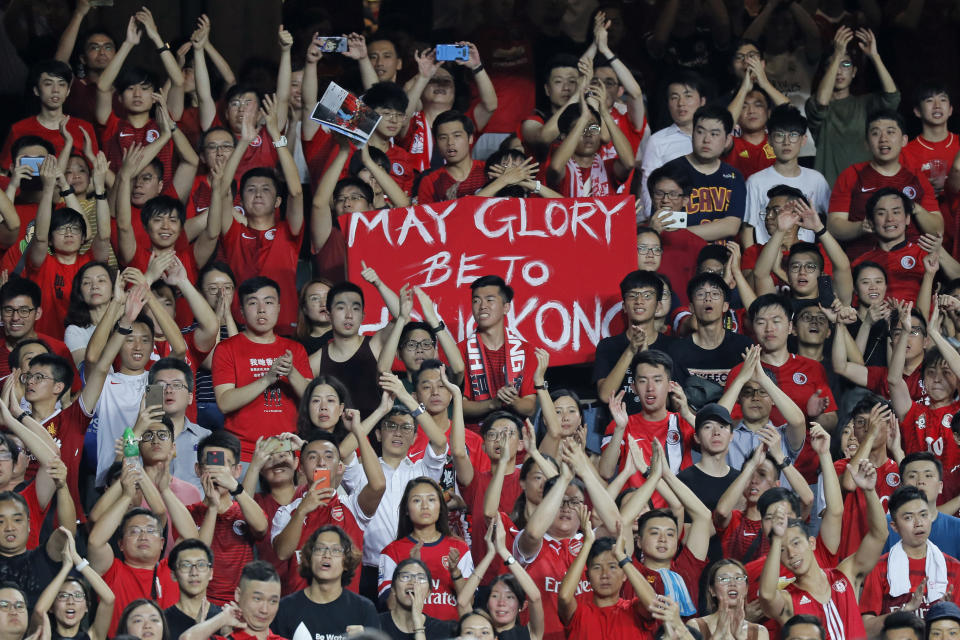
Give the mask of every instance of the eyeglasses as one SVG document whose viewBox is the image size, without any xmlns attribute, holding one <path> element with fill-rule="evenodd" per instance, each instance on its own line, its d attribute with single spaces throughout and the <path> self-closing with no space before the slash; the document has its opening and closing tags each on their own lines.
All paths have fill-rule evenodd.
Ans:
<svg viewBox="0 0 960 640">
<path fill-rule="evenodd" d="M 610 78 L 601 81 L 607 89 L 613 89 L 617 88 L 620 84 L 617 80 Z"/>
<path fill-rule="evenodd" d="M 789 265 L 789 271 L 792 273 L 799 273 L 802 271 L 806 273 L 813 273 L 820 270 L 820 266 L 816 263 L 809 262 L 805 263 L 793 263 Z"/>
<path fill-rule="evenodd" d="M 221 151 L 232 151 L 236 146 L 232 143 L 225 143 L 221 144 L 208 144 L 204 146 L 204 149 L 209 152 L 215 153 Z"/>
<path fill-rule="evenodd" d="M 78 235 L 83 232 L 83 228 L 78 224 L 65 224 L 55 229 L 54 232 L 55 234 L 64 235 L 70 234 L 71 235 Z"/>
<path fill-rule="evenodd" d="M 154 527 L 141 527 L 135 526 L 127 529 L 126 534 L 133 537 L 140 537 L 141 535 L 152 536 L 150 537 L 159 535 L 159 530 Z"/>
<path fill-rule="evenodd" d="M 157 179 L 157 176 L 151 173 L 141 173 L 134 178 L 132 182 L 139 184 L 152 182 Z"/>
<path fill-rule="evenodd" d="M 101 44 L 91 43 L 86 46 L 86 51 L 91 52 L 100 52 L 98 51 L 110 52 L 115 50 L 114 44 L 110 43 L 105 43 Z"/>
<path fill-rule="evenodd" d="M 200 560 L 195 562 L 179 562 L 177 565 L 177 569 L 185 573 L 189 573 L 195 569 L 199 572 L 207 571 L 212 566 L 210 562 L 204 560 Z"/>
<path fill-rule="evenodd" d="M 20 318 L 25 318 L 37 308 L 24 306 L 20 307 L 5 306 L 0 308 L 0 312 L 6 316 L 12 316 L 15 312 Z"/>
<path fill-rule="evenodd" d="M 423 584 L 428 582 L 427 574 L 402 572 L 397 574 L 396 578 L 397 582 L 407 583 L 413 581 Z"/>
<path fill-rule="evenodd" d="M 349 195 L 341 196 L 335 199 L 334 202 L 337 205 L 344 205 L 348 202 L 366 201 L 366 197 L 361 194 L 351 194 Z"/>
<path fill-rule="evenodd" d="M 640 255 L 652 254 L 653 255 L 661 255 L 663 251 L 662 247 L 657 246 L 643 245 L 638 245 L 637 250 Z"/>
<path fill-rule="evenodd" d="M 766 217 L 778 217 L 783 210 L 783 207 L 776 206 L 774 207 L 768 207 L 765 209 Z"/>
<path fill-rule="evenodd" d="M 167 430 L 152 431 L 148 430 L 143 433 L 140 439 L 143 442 L 151 442 L 156 439 L 162 442 L 171 439 L 171 433 Z"/>
<path fill-rule="evenodd" d="M 716 582 L 723 584 L 740 583 L 747 583 L 747 576 L 741 575 L 735 576 L 720 576 L 716 578 Z"/>
<path fill-rule="evenodd" d="M 172 382 L 160 382 L 158 383 L 165 392 L 168 389 L 175 391 L 180 391 L 187 390 L 189 386 L 185 383 L 180 381 L 174 381 Z"/>
<path fill-rule="evenodd" d="M 653 300 L 656 296 L 655 292 L 649 291 L 642 291 L 640 292 L 630 292 L 626 294 L 625 299 L 630 302 L 640 299 L 647 301 Z"/>
<path fill-rule="evenodd" d="M 230 102 L 229 105 L 230 108 L 239 109 L 246 107 L 254 102 L 252 99 L 242 100 L 237 99 Z"/>
<path fill-rule="evenodd" d="M 80 591 L 75 592 L 59 592 L 56 597 L 57 600 L 63 602 L 68 600 L 77 601 L 82 601 L 86 600 L 84 592 Z"/>
<path fill-rule="evenodd" d="M 319 546 L 314 548 L 313 555 L 318 556 L 322 556 L 327 555 L 331 557 L 339 557 L 344 554 L 344 550 L 343 546 Z"/>
<path fill-rule="evenodd" d="M 742 62 L 747 59 L 756 59 L 760 58 L 759 52 L 754 51 L 750 51 L 745 53 L 739 53 L 734 55 L 734 61 Z"/>
<path fill-rule="evenodd" d="M 762 388 L 758 387 L 752 388 L 744 387 L 740 392 L 740 397 L 749 399 L 754 397 L 763 398 L 767 397 L 768 395 L 767 391 Z"/>
<path fill-rule="evenodd" d="M 20 375 L 20 382 L 23 384 L 28 384 L 34 381 L 41 383 L 46 380 L 54 380 L 54 378 L 40 373 L 25 373 Z"/>
<path fill-rule="evenodd" d="M 395 121 L 396 122 L 401 121 L 405 118 L 405 114 L 401 112 L 397 111 L 378 111 L 377 113 L 383 118 L 387 120 Z"/>
<path fill-rule="evenodd" d="M 715 301 L 719 300 L 723 298 L 723 293 L 719 291 L 700 291 L 695 294 L 694 297 L 695 300 L 700 302 L 707 301 Z"/>
<path fill-rule="evenodd" d="M 423 340 L 418 342 L 416 341 L 409 341 L 404 344 L 404 349 L 408 351 L 426 351 L 431 349 L 435 346 L 432 340 Z"/>
<path fill-rule="evenodd" d="M 780 131 L 776 131 L 771 134 L 771 139 L 777 142 L 782 142 L 788 139 L 790 142 L 794 142 L 798 141 L 803 134 L 800 132 L 793 131 L 789 132 Z"/>
<path fill-rule="evenodd" d="M 920 336 L 925 336 L 924 330 L 920 327 L 913 327 L 910 331 L 910 335 L 915 337 Z M 901 329 L 895 329 L 891 331 L 891 337 L 895 340 L 902 334 L 903 330 Z"/>
<path fill-rule="evenodd" d="M 592 124 L 586 127 L 585 127 L 583 131 L 583 135 L 599 135 L 601 129 L 600 125 L 596 124 Z"/>
<path fill-rule="evenodd" d="M 829 324 L 828 320 L 825 316 L 821 315 L 813 314 L 801 314 L 798 318 L 799 321 L 804 322 L 821 326 L 825 326 Z"/>
<path fill-rule="evenodd" d="M 682 198 L 683 193 L 678 191 L 673 191 L 653 190 L 653 197 L 656 199 L 667 199 L 676 200 Z"/>
<path fill-rule="evenodd" d="M 18 611 L 22 611 L 26 609 L 26 603 L 23 601 L 12 602 L 7 600 L 0 600 L 0 611 L 6 612 L 12 608 Z"/>
<path fill-rule="evenodd" d="M 488 441 L 494 441 L 518 436 L 518 432 L 514 429 L 505 429 L 507 430 L 497 431 L 493 430 L 487 431 L 484 435 L 484 439 Z"/>
<path fill-rule="evenodd" d="M 406 435 L 408 435 L 414 432 L 417 427 L 413 424 L 386 422 L 382 422 L 381 429 L 385 432 L 400 432 Z"/>
<path fill-rule="evenodd" d="M 579 498 L 563 498 L 561 502 L 561 508 L 566 508 L 570 509 L 575 510 L 584 504 L 583 500 Z"/>
<path fill-rule="evenodd" d="M 11 452 L 6 451 L 2 451 L 1 453 L 0 451 L 0 461 L 11 461 L 13 460 L 13 456 Z"/>
</svg>

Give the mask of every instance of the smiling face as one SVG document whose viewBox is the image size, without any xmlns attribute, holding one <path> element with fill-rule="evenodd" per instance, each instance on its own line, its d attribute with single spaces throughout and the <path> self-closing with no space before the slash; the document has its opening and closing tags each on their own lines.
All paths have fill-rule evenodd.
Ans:
<svg viewBox="0 0 960 640">
<path fill-rule="evenodd" d="M 510 303 L 505 301 L 498 286 L 493 285 L 476 288 L 472 293 L 471 303 L 473 317 L 479 331 L 493 327 L 503 322 L 505 315 L 510 310 Z"/>
<path fill-rule="evenodd" d="M 274 288 L 266 285 L 243 298 L 241 308 L 245 323 L 248 329 L 258 334 L 265 334 L 271 332 L 276 325 L 280 308 L 278 291 Z"/>
<path fill-rule="evenodd" d="M 36 320 L 42 316 L 42 309 L 34 305 L 30 297 L 25 295 L 21 295 L 8 299 L 0 309 L 0 317 L 3 321 L 5 335 L 9 337 L 18 340 L 33 333 Z"/>
<path fill-rule="evenodd" d="M 88 610 L 85 592 L 81 584 L 75 580 L 67 579 L 61 586 L 57 593 L 53 604 L 52 611 L 57 622 L 64 627 L 69 629 L 77 627 L 82 621 Z"/>
<path fill-rule="evenodd" d="M 781 564 L 798 576 L 806 575 L 815 562 L 813 555 L 815 541 L 800 527 L 787 527 L 783 540 L 781 551 Z"/>
<path fill-rule="evenodd" d="M 644 286 L 628 290 L 623 297 L 623 309 L 629 324 L 637 326 L 650 321 L 654 316 L 658 302 L 656 289 L 651 286 Z"/>
<path fill-rule="evenodd" d="M 209 563 L 206 552 L 201 549 L 188 549 L 179 553 L 177 563 L 173 573 L 181 592 L 191 597 L 195 597 L 205 593 L 208 585 L 213 575 L 213 570 Z"/>
<path fill-rule="evenodd" d="M 147 326 L 141 322 L 135 322 L 132 326 L 132 333 L 124 337 L 120 352 L 121 365 L 123 370 L 134 372 L 141 372 L 146 368 L 150 355 L 153 351 L 154 341 L 153 335 Z"/>
<path fill-rule="evenodd" d="M 906 239 L 907 227 L 909 223 L 909 216 L 906 211 L 902 198 L 898 195 L 890 194 L 878 199 L 871 215 L 875 235 L 882 241 L 899 243 Z"/>
<path fill-rule="evenodd" d="M 873 267 L 865 267 L 859 271 L 855 284 L 856 293 L 861 304 L 868 307 L 873 304 L 882 302 L 886 296 L 887 284 L 885 275 L 880 269 Z"/>
<path fill-rule="evenodd" d="M 503 580 L 499 580 L 491 588 L 487 604 L 487 609 L 498 628 L 515 624 L 521 605 L 519 600 L 516 595 Z"/>
<path fill-rule="evenodd" d="M 146 229 L 148 235 L 154 247 L 158 249 L 168 249 L 174 246 L 180 234 L 182 225 L 177 210 L 171 210 L 169 211 L 161 212 L 149 218 L 147 222 Z"/>
<path fill-rule="evenodd" d="M 310 420 L 315 427 L 327 432 L 332 432 L 342 416 L 345 406 L 336 390 L 332 386 L 325 384 L 318 384 L 311 393 L 309 406 Z"/>
<path fill-rule="evenodd" d="M 859 447 L 859 441 L 855 433 L 853 419 L 843 427 L 840 438 L 840 448 L 841 452 L 845 458 L 852 458 Z"/>
<path fill-rule="evenodd" d="M 868 145 L 875 162 L 885 164 L 897 161 L 903 147 L 907 142 L 907 138 L 896 121 L 888 119 L 879 119 L 870 123 L 867 133 Z"/>
</svg>

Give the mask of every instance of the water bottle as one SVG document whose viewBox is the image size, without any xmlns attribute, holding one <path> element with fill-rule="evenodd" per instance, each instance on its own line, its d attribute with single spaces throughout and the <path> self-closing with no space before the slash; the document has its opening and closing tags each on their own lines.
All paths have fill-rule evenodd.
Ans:
<svg viewBox="0 0 960 640">
<path fill-rule="evenodd" d="M 124 430 L 122 437 L 123 441 L 123 456 L 125 465 L 139 466 L 140 460 L 140 454 L 138 442 L 132 428 L 129 427 Z"/>
</svg>

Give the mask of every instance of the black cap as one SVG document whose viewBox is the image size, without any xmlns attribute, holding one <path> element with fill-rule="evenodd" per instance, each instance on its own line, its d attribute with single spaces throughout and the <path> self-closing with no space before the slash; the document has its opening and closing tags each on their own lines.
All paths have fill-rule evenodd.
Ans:
<svg viewBox="0 0 960 640">
<path fill-rule="evenodd" d="M 709 420 L 713 420 L 729 426 L 731 426 L 733 421 L 729 412 L 725 407 L 717 403 L 710 403 L 703 406 L 697 413 L 695 424 L 695 430 L 699 430 L 704 423 Z"/>
<path fill-rule="evenodd" d="M 925 617 L 928 630 L 931 623 L 938 620 L 947 619 L 952 619 L 960 622 L 960 606 L 950 601 L 942 601 L 935 604 L 929 608 Z"/>
</svg>

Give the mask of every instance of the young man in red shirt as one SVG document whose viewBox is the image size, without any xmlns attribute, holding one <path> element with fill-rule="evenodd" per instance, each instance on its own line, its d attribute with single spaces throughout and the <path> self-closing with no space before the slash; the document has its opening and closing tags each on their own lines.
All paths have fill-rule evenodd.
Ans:
<svg viewBox="0 0 960 640">
<path fill-rule="evenodd" d="M 769 144 L 766 125 L 773 107 L 789 103 L 789 99 L 769 83 L 766 77 L 762 60 L 758 58 L 746 58 L 747 66 L 739 89 L 728 106 L 729 111 L 740 128 L 740 135 L 732 137 L 732 145 L 722 160 L 737 169 L 742 173 L 745 180 L 755 173 L 775 164 L 776 156 L 773 147 Z"/>
<path fill-rule="evenodd" d="M 760 585 L 760 602 L 764 613 L 781 626 L 796 614 L 811 614 L 823 623 L 826 640 L 864 640 L 866 636 L 856 597 L 866 576 L 877 563 L 887 536 L 886 520 L 875 489 L 876 470 L 868 461 L 862 461 L 855 476 L 857 486 L 866 491 L 870 528 L 856 552 L 846 558 L 835 568 L 825 569 L 820 567 L 814 554 L 815 542 L 802 520 L 788 518 L 785 507 L 778 507 L 772 515 L 773 520 L 770 538 L 771 547 L 763 568 Z M 793 572 L 797 579 L 783 590 L 779 586 L 781 564 Z"/>
<path fill-rule="evenodd" d="M 904 164 L 915 173 L 921 173 L 929 180 L 937 193 L 942 192 L 960 147 L 958 136 L 948 130 L 948 120 L 953 114 L 953 108 L 949 91 L 945 85 L 935 82 L 928 82 L 920 85 L 915 92 L 913 112 L 921 122 L 922 130 L 920 134 L 903 147 L 901 155 Z"/>
<path fill-rule="evenodd" d="M 420 205 L 449 200 L 472 195 L 486 184 L 485 162 L 471 158 L 471 151 L 474 140 L 475 126 L 469 118 L 458 111 L 448 110 L 436 116 L 432 129 L 439 150 L 445 161 L 445 166 L 429 171 L 421 177 L 417 193 L 417 200 Z"/>
<path fill-rule="evenodd" d="M 537 363 L 533 350 L 513 329 L 506 326 L 506 316 L 509 312 L 514 295 L 513 289 L 499 276 L 485 275 L 471 283 L 472 314 L 476 329 L 462 345 L 461 352 L 467 367 L 464 394 L 464 416 L 468 421 L 478 422 L 494 410 L 505 409 L 524 416 L 533 416 L 536 404 L 533 376 Z"/>
<path fill-rule="evenodd" d="M 943 233 L 944 224 L 934 190 L 925 176 L 916 174 L 909 168 L 900 164 L 900 153 L 907 141 L 901 116 L 894 110 L 878 110 L 867 118 L 866 141 L 872 157 L 870 161 L 852 165 L 839 174 L 830 198 L 827 225 L 833 235 L 843 244 L 849 255 L 854 260 L 870 249 L 875 228 L 867 215 L 866 203 L 878 188 L 890 187 L 903 192 L 914 204 L 916 227 L 908 232 L 908 239 L 914 239 L 922 233 Z"/>
<path fill-rule="evenodd" d="M 757 298 L 749 307 L 748 314 L 761 348 L 761 367 L 773 375 L 778 386 L 802 409 L 809 420 L 815 420 L 830 432 L 838 422 L 836 403 L 831 392 L 823 365 L 811 359 L 790 353 L 787 348 L 787 340 L 793 329 L 791 320 L 793 315 L 791 303 L 781 295 L 765 294 Z M 728 376 L 726 386 L 730 386 L 743 365 L 733 367 Z M 775 409 L 772 415 L 775 424 L 782 424 L 787 421 Z"/>
<path fill-rule="evenodd" d="M 312 375 L 306 353 L 301 344 L 275 334 L 274 330 L 280 311 L 280 286 L 268 278 L 261 276 L 243 282 L 237 290 L 245 325 L 244 331 L 220 343 L 214 352 L 213 367 L 213 384 L 218 406 L 225 416 L 224 428 L 242 439 L 241 461 L 249 462 L 258 436 L 273 436 L 288 430 L 296 421 L 298 401 Z"/>
<path fill-rule="evenodd" d="M 32 339 L 42 340 L 51 352 L 66 359 L 69 364 L 73 362 L 68 349 L 62 340 L 49 335 L 40 333 L 36 330 L 37 322 L 44 312 L 40 287 L 34 281 L 23 278 L 12 278 L 0 288 L 0 319 L 4 324 L 2 336 L 0 336 L 0 377 L 5 377 L 12 373 L 8 357 L 21 342 Z M 79 383 L 74 387 L 75 391 L 80 389 Z"/>
<path fill-rule="evenodd" d="M 157 82 L 149 71 L 139 68 L 133 68 L 120 73 L 126 59 L 133 48 L 141 42 L 142 32 L 138 24 L 142 25 L 148 37 L 155 45 L 170 81 L 177 86 L 182 86 L 184 81 L 182 73 L 174 55 L 159 34 L 151 12 L 145 6 L 129 19 L 125 40 L 97 82 L 97 97 L 96 110 L 97 124 L 103 128 L 100 138 L 113 172 L 119 170 L 124 151 L 135 143 L 145 145 L 155 141 L 162 134 L 157 123 L 151 118 L 150 113 L 158 97 L 156 92 L 162 84 Z M 163 181 L 171 185 L 173 173 L 173 143 L 168 141 L 158 156 L 164 167 Z M 122 120 L 113 110 L 114 80 L 126 115 Z"/>
<path fill-rule="evenodd" d="M 923 618 L 932 604 L 942 600 L 957 602 L 960 598 L 960 561 L 944 553 L 930 541 L 931 508 L 924 493 L 918 487 L 902 486 L 895 491 L 889 501 L 891 525 L 901 539 L 887 554 L 883 555 L 866 577 L 860 599 L 860 608 L 865 629 L 870 637 L 878 635 L 887 616 L 894 611 L 907 611 Z"/>
<path fill-rule="evenodd" d="M 65 146 L 65 139 L 61 132 L 65 126 L 73 139 L 73 153 L 82 154 L 85 139 L 84 130 L 95 154 L 99 151 L 97 139 L 92 124 L 79 118 L 71 118 L 64 115 L 64 104 L 70 92 L 74 77 L 68 64 L 54 60 L 40 62 L 32 68 L 30 85 L 33 89 L 33 94 L 39 98 L 40 110 L 38 114 L 14 123 L 6 135 L 6 141 L 0 153 L 0 166 L 6 166 L 12 161 L 11 148 L 14 141 L 26 135 L 34 135 L 49 141 L 55 147 L 55 155 L 59 155 Z"/>
</svg>

